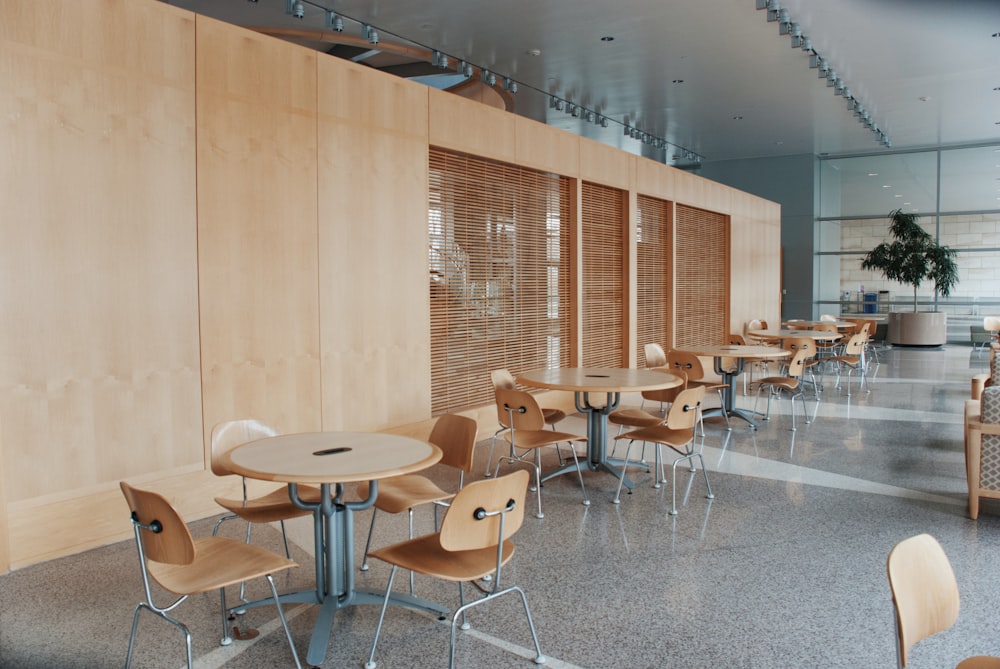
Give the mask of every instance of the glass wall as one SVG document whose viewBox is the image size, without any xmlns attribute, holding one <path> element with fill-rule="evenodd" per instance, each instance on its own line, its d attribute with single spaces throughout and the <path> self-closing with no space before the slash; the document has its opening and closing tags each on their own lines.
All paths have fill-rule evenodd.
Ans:
<svg viewBox="0 0 1000 669">
<path fill-rule="evenodd" d="M 956 327 L 981 321 L 981 315 L 1000 315 L 1000 144 L 994 145 L 820 159 L 819 215 L 816 238 L 817 312 L 826 313 L 838 308 L 841 313 L 866 313 L 913 309 L 915 300 L 921 310 L 940 310 L 955 316 Z M 865 253 L 888 237 L 889 214 L 897 209 L 919 215 L 919 223 L 942 244 L 955 249 L 960 279 L 949 297 L 935 295 L 933 283 L 923 283 L 915 293 L 912 287 L 884 280 L 879 274 L 859 268 Z"/>
</svg>

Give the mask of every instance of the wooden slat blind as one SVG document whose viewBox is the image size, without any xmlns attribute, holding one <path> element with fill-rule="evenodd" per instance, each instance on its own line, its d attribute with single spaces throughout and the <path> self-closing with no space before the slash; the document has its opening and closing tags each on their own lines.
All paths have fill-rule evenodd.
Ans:
<svg viewBox="0 0 1000 669">
<path fill-rule="evenodd" d="M 581 274 L 583 301 L 581 306 L 583 343 L 582 350 L 582 367 L 619 367 L 626 363 L 624 344 L 624 236 L 627 196 L 625 191 L 584 181 L 582 187 L 581 219 L 583 227 L 582 236 L 582 263 Z"/>
<path fill-rule="evenodd" d="M 681 205 L 676 206 L 675 264 L 675 313 L 674 346 L 723 344 L 727 341 L 729 267 L 728 232 L 728 220 L 725 215 Z"/>
<path fill-rule="evenodd" d="M 668 330 L 668 316 L 671 312 L 671 285 L 672 233 L 670 223 L 670 202 L 646 196 L 638 195 L 637 200 L 637 223 L 636 230 L 637 252 L 637 325 L 638 365 L 646 367 L 644 348 L 646 343 L 657 343 L 667 350 L 671 345 L 670 334 Z"/>
<path fill-rule="evenodd" d="M 515 374 L 532 369 L 569 365 L 569 212 L 569 179 L 507 164 L 432 148 L 429 163 L 429 270 L 430 274 L 432 411 L 437 414 L 494 402 L 490 371 L 503 367 Z"/>
</svg>

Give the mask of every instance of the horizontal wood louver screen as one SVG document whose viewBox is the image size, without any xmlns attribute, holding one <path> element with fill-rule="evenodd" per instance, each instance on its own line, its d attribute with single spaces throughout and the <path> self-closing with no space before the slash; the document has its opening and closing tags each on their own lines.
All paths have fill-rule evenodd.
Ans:
<svg viewBox="0 0 1000 669">
<path fill-rule="evenodd" d="M 675 227 L 675 302 L 674 347 L 726 343 L 728 316 L 728 268 L 729 264 L 728 233 L 728 218 L 724 215 L 677 204 Z"/>
<path fill-rule="evenodd" d="M 582 367 L 622 367 L 626 362 L 624 343 L 624 239 L 627 193 L 622 190 L 584 181 L 582 185 L 581 219 L 582 223 L 582 263 L 581 274 L 583 302 L 581 306 L 582 322 Z"/>
<path fill-rule="evenodd" d="M 636 256 L 637 270 L 637 326 L 638 364 L 642 367 L 647 366 L 644 349 L 647 343 L 658 343 L 666 350 L 671 344 L 667 326 L 670 309 L 670 279 L 672 250 L 670 220 L 670 203 L 660 199 L 639 195 L 637 199 L 637 221 L 636 230 L 637 252 Z"/>
<path fill-rule="evenodd" d="M 431 149 L 429 164 L 429 271 L 430 275 L 432 411 L 438 414 L 494 402 L 490 371 L 503 368 L 515 374 L 534 369 L 569 365 L 570 282 L 569 267 L 569 180 L 563 177 L 439 149 Z"/>
</svg>

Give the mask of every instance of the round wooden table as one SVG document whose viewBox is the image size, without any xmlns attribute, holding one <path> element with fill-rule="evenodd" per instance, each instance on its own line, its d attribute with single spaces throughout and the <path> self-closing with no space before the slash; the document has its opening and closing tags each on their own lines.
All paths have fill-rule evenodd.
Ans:
<svg viewBox="0 0 1000 669">
<path fill-rule="evenodd" d="M 574 392 L 576 409 L 587 416 L 587 432 L 588 466 L 593 471 L 604 471 L 612 474 L 630 488 L 634 485 L 624 474 L 624 461 L 612 460 L 607 457 L 606 441 L 607 437 L 607 416 L 620 405 L 621 392 L 637 392 L 673 388 L 683 384 L 683 379 L 671 373 L 641 369 L 619 368 L 556 368 L 528 371 L 517 377 L 517 383 L 530 387 Z M 570 464 L 542 478 L 545 480 L 575 470 L 574 465 Z M 591 400 L 592 393 L 604 396 L 604 402 Z"/>
<path fill-rule="evenodd" d="M 841 339 L 844 335 L 838 332 L 820 331 L 809 329 L 782 329 L 778 330 L 758 330 L 748 331 L 748 336 L 770 341 L 780 341 L 788 338 L 799 337 L 807 337 L 817 341 L 829 342 Z"/>
<path fill-rule="evenodd" d="M 744 370 L 744 361 L 748 358 L 776 358 L 789 357 L 789 352 L 781 348 L 757 345 L 707 345 L 701 346 L 678 347 L 677 350 L 688 352 L 700 356 L 709 356 L 713 358 L 715 372 L 720 376 L 727 387 L 722 407 L 718 409 L 709 409 L 704 411 L 702 415 L 711 415 L 716 411 L 725 412 L 727 416 L 737 416 L 749 423 L 755 429 L 759 426 L 753 418 L 754 415 L 761 415 L 752 411 L 736 408 L 735 403 L 735 380 Z M 735 360 L 735 367 L 728 368 L 722 363 L 726 359 Z"/>
<path fill-rule="evenodd" d="M 231 471 L 249 478 L 288 483 L 290 498 L 295 505 L 313 511 L 316 572 L 316 589 L 280 596 L 281 601 L 316 603 L 321 605 L 309 646 L 307 661 L 313 667 L 324 663 L 336 610 L 356 604 L 382 604 L 385 592 L 357 590 L 355 586 L 353 512 L 371 507 L 377 497 L 378 479 L 420 471 L 438 462 L 443 454 L 437 446 L 413 438 L 383 433 L 346 432 L 319 432 L 281 435 L 253 441 L 236 447 L 227 456 Z M 449 611 L 440 605 L 402 593 L 393 592 L 389 602 L 438 615 L 446 615 Z M 370 481 L 368 498 L 358 503 L 344 500 L 344 483 Z M 300 498 L 297 488 L 298 484 L 318 484 L 321 490 L 320 503 L 307 503 Z M 243 608 L 271 602 L 266 599 L 233 608 Z"/>
</svg>

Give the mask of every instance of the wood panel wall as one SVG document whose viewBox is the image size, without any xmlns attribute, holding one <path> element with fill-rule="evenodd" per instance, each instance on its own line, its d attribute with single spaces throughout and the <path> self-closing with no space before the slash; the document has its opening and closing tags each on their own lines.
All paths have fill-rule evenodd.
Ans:
<svg viewBox="0 0 1000 669">
<path fill-rule="evenodd" d="M 429 313 L 426 268 L 427 149 L 433 145 L 556 172 L 580 181 L 586 179 L 643 194 L 723 213 L 732 219 L 731 321 L 778 317 L 779 205 L 460 97 L 421 86 L 149 0 L 0 0 L 0 143 L 6 152 L 0 166 L 0 460 L 0 571 L 118 540 L 131 535 L 117 481 L 124 479 L 163 491 L 189 519 L 217 513 L 212 497 L 233 492 L 237 482 L 217 479 L 207 470 L 210 429 L 217 421 L 253 415 L 285 430 L 382 429 L 421 436 L 430 424 Z M 496 412 L 485 407 L 471 411 L 491 434 Z"/>
</svg>

